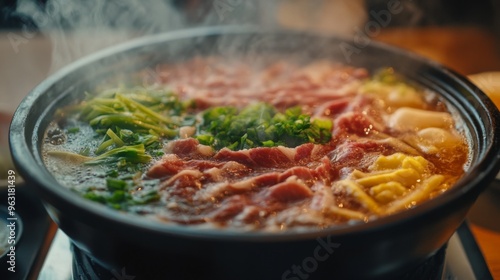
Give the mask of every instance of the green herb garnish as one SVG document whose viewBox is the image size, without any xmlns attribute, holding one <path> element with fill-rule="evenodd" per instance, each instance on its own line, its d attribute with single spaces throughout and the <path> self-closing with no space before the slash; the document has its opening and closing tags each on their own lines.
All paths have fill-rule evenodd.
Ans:
<svg viewBox="0 0 500 280">
<path fill-rule="evenodd" d="M 228 106 L 222 107 L 216 107 L 206 110 L 202 115 L 203 121 L 199 126 L 196 138 L 201 144 L 213 146 L 216 150 L 226 147 L 232 150 L 236 150 L 247 149 L 257 147 L 272 147 L 281 145 L 289 147 L 295 147 L 301 144 L 309 142 L 314 143 L 327 143 L 331 138 L 332 121 L 319 119 L 311 121 L 309 116 L 302 113 L 300 107 L 294 107 L 287 110 L 283 113 L 279 113 L 273 106 L 265 103 L 256 103 L 246 107 L 239 112 L 237 108 Z"/>
</svg>

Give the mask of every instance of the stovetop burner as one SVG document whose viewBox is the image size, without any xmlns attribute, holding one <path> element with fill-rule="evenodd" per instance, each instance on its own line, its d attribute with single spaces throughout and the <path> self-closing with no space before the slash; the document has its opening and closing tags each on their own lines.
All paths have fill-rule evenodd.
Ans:
<svg viewBox="0 0 500 280">
<path fill-rule="evenodd" d="M 83 280 L 106 279 L 136 279 L 136 275 L 128 275 L 126 271 L 122 271 L 114 270 L 110 271 L 100 265 L 81 251 L 78 247 L 72 245 L 71 248 L 73 255 L 72 265 L 73 279 L 76 280 Z"/>
<path fill-rule="evenodd" d="M 483 280 L 493 279 L 489 271 L 482 255 L 466 223 L 463 223 L 447 244 L 422 264 L 413 270 L 398 278 L 405 280 L 424 279 L 437 280 L 441 279 L 445 280 L 460 279 L 479 279 Z M 59 280 L 116 279 L 137 280 L 142 279 L 137 275 L 132 275 L 124 269 L 118 269 L 110 271 L 104 268 L 76 247 L 71 244 L 67 236 L 63 232 L 58 231 L 38 279 L 41 280 Z"/>
<path fill-rule="evenodd" d="M 115 269 L 110 271 L 102 266 L 75 246 L 71 246 L 73 255 L 72 268 L 73 280 L 84 280 L 107 279 L 121 279 L 126 280 L 148 279 L 148 277 L 143 277 L 136 275 L 129 275 L 125 269 Z M 443 275 L 447 246 L 444 246 L 422 264 L 413 270 L 406 273 L 406 274 L 396 278 L 393 280 L 419 280 L 423 279 L 432 280 L 438 280 L 443 279 Z"/>
</svg>

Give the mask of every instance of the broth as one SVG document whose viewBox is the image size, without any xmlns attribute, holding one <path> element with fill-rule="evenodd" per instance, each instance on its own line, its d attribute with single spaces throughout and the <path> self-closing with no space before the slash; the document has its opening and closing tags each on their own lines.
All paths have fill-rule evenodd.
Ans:
<svg viewBox="0 0 500 280">
<path fill-rule="evenodd" d="M 85 197 L 113 208 L 164 222 L 193 226 L 272 231 L 331 227 L 339 224 L 365 222 L 411 208 L 448 190 L 464 173 L 468 166 L 469 148 L 460 120 L 436 94 L 405 81 L 389 68 L 372 75 L 366 70 L 324 61 L 303 65 L 282 61 L 258 69 L 245 62 L 229 62 L 216 58 L 196 58 L 182 63 L 158 65 L 151 78 L 151 69 L 139 72 L 130 79 L 132 85 L 115 88 L 106 86 L 80 103 L 60 109 L 47 131 L 43 149 L 46 165 L 58 181 Z M 137 86 L 147 76 L 148 86 Z"/>
</svg>

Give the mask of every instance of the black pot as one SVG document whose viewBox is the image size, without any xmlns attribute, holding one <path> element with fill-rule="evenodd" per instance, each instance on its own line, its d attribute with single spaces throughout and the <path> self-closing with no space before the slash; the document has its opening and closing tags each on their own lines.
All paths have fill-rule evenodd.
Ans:
<svg viewBox="0 0 500 280">
<path fill-rule="evenodd" d="M 79 60 L 41 83 L 25 98 L 15 113 L 10 130 L 11 149 L 16 166 L 28 184 L 40 194 L 51 217 L 82 251 L 88 254 L 104 267 L 135 276 L 149 275 L 145 279 L 330 279 L 397 278 L 417 266 L 445 244 L 464 219 L 468 210 L 479 194 L 495 176 L 500 167 L 500 114 L 491 101 L 478 89 L 464 78 L 439 65 L 408 52 L 372 42 L 361 46 L 341 39 L 288 31 L 262 32 L 253 28 L 217 27 L 181 31 L 144 38 Z M 193 56 L 212 54 L 238 57 L 250 55 L 258 63 L 260 58 L 271 57 L 286 59 L 311 60 L 325 58 L 373 70 L 381 67 L 390 66 L 410 80 L 429 88 L 442 95 L 464 120 L 472 144 L 471 165 L 463 178 L 451 189 L 444 194 L 413 209 L 364 224 L 346 225 L 320 231 L 301 233 L 266 233 L 252 232 L 240 233 L 163 224 L 109 209 L 104 206 L 84 199 L 59 184 L 44 167 L 40 152 L 44 132 L 56 109 L 79 98 L 78 94 L 117 73 L 122 73 L 158 63 L 185 59 Z"/>
</svg>

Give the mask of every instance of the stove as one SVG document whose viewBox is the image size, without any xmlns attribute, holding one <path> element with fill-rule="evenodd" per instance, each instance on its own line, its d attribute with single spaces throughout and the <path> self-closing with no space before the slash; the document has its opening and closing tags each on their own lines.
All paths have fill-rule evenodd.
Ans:
<svg viewBox="0 0 500 280">
<path fill-rule="evenodd" d="M 471 279 L 484 280 L 493 279 L 490 273 L 482 255 L 466 222 L 465 221 L 451 238 L 447 244 L 426 261 L 414 270 L 402 275 L 400 279 L 421 279 L 438 280 Z M 54 238 L 37 279 L 40 280 L 87 280 L 104 279 L 127 280 L 140 279 L 140 277 L 133 275 L 129 275 L 125 269 L 108 271 L 93 260 L 76 247 L 72 245 L 70 240 L 62 231 L 58 230 Z"/>
</svg>

